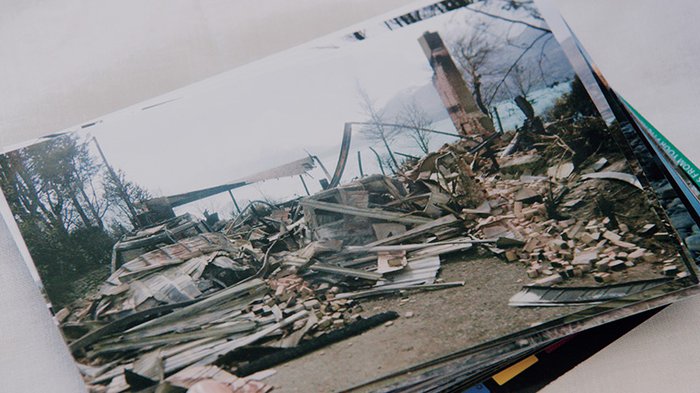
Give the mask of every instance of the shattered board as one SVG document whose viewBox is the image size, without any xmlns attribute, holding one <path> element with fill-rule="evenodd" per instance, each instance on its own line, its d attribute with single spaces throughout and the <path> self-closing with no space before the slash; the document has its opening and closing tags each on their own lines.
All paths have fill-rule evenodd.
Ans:
<svg viewBox="0 0 700 393">
<path fill-rule="evenodd" d="M 7 201 L 31 266 L 87 385 L 97 392 L 150 390 L 246 392 L 287 391 L 426 391 L 468 386 L 471 381 L 566 335 L 672 302 L 695 292 L 698 225 L 689 182 L 679 182 L 633 122 L 615 109 L 613 118 L 589 97 L 589 79 L 575 70 L 532 2 L 490 1 L 423 2 L 412 12 L 386 16 L 71 129 L 4 151 L 0 158 L 0 187 Z"/>
</svg>

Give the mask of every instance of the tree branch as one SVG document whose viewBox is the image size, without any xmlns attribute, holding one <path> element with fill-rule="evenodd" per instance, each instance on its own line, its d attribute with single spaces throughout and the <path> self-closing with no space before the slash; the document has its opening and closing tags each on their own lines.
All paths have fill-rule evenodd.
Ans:
<svg viewBox="0 0 700 393">
<path fill-rule="evenodd" d="M 473 12 L 485 15 L 493 18 L 512 23 L 525 25 L 526 26 L 538 30 L 548 33 L 551 33 L 551 30 L 520 20 L 512 19 L 494 14 L 484 11 L 468 7 L 464 7 L 464 8 Z"/>
<path fill-rule="evenodd" d="M 493 92 L 489 98 L 487 106 L 491 106 L 493 100 L 498 91 L 514 68 L 518 65 L 518 63 L 531 48 L 543 37 L 551 33 L 545 32 L 532 41 L 532 43 L 526 48 L 523 51 L 513 63 L 506 72 L 503 77 L 497 85 Z"/>
</svg>

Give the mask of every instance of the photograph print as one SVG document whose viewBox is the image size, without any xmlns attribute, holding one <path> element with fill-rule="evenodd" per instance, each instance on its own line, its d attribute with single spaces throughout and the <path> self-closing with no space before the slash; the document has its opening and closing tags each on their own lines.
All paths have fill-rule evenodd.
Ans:
<svg viewBox="0 0 700 393">
<path fill-rule="evenodd" d="M 661 204 L 618 123 L 604 121 L 546 22 L 530 0 L 441 1 L 369 22 L 239 68 L 95 120 L 3 152 L 0 156 L 0 186 L 20 234 L 52 314 L 89 389 L 95 392 L 173 392 L 200 391 L 253 392 L 372 391 L 401 382 L 412 369 L 461 350 L 500 362 L 510 353 L 488 353 L 489 343 L 518 344 L 519 335 L 563 327 L 546 340 L 561 338 L 574 322 L 588 320 L 586 328 L 649 308 L 642 304 L 696 284 L 694 259 L 679 239 L 694 223 L 688 214 L 670 221 L 668 207 Z"/>
</svg>

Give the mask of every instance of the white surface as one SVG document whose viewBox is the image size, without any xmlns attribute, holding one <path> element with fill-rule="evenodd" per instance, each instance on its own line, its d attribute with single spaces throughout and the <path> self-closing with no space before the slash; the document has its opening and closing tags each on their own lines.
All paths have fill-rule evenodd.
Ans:
<svg viewBox="0 0 700 393">
<path fill-rule="evenodd" d="M 0 147 L 81 123 L 199 80 L 351 24 L 407 2 L 396 0 L 362 0 L 246 1 L 105 1 L 97 3 L 81 0 L 50 2 L 7 0 L 0 5 L 0 130 Z M 700 102 L 700 78 L 695 71 L 700 55 L 700 42 L 694 39 L 696 21 L 700 16 L 700 3 L 639 0 L 603 1 L 553 0 L 613 86 L 693 160 L 700 161 L 700 146 L 694 144 L 695 114 Z M 700 299 L 692 299 L 671 307 L 548 387 L 548 392 L 573 391 L 599 391 L 603 392 L 690 391 L 699 382 L 695 368 L 700 347 L 695 328 L 700 317 Z M 0 339 L 0 392 L 80 392 L 79 380 L 73 363 L 34 286 L 0 220 Z"/>
<path fill-rule="evenodd" d="M 299 0 L 292 2 L 281 0 L 254 1 L 188 0 L 149 1 L 131 0 L 92 1 L 86 0 L 47 1 L 7 0 L 0 3 L 0 99 L 1 146 L 70 127 L 217 74 L 276 52 L 359 22 L 407 3 L 407 0 Z"/>
</svg>

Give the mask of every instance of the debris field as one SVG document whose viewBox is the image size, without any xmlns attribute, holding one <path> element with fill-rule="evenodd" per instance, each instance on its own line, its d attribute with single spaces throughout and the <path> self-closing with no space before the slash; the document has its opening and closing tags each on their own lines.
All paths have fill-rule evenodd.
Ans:
<svg viewBox="0 0 700 393">
<path fill-rule="evenodd" d="M 592 148 L 583 133 L 574 129 L 555 133 L 501 134 L 493 138 L 465 137 L 417 160 L 409 160 L 393 176 L 369 175 L 306 197 L 279 204 L 257 201 L 251 203 L 235 218 L 206 225 L 187 215 L 136 232 L 115 245 L 112 272 L 99 289 L 55 314 L 86 381 L 94 392 L 152 391 L 157 392 L 267 392 L 274 388 L 269 382 L 275 368 L 311 353 L 329 350 L 350 339 L 356 353 L 361 351 L 363 332 L 386 328 L 406 318 L 429 329 L 434 322 L 400 305 L 429 294 L 435 302 L 442 290 L 458 293 L 473 279 L 458 264 L 486 263 L 497 278 L 504 266 L 518 278 L 507 307 L 533 315 L 528 324 L 541 322 L 540 306 L 581 306 L 624 296 L 688 274 L 679 261 L 678 249 L 656 203 L 609 137 Z M 449 320 L 473 325 L 471 305 L 459 305 Z M 274 377 L 276 389 L 284 391 L 284 381 Z M 482 287 L 485 298 L 498 288 Z M 455 264 L 448 278 L 440 272 Z M 395 348 L 389 345 L 383 350 L 390 355 Z M 512 325 L 512 332 L 528 327 Z"/>
</svg>

